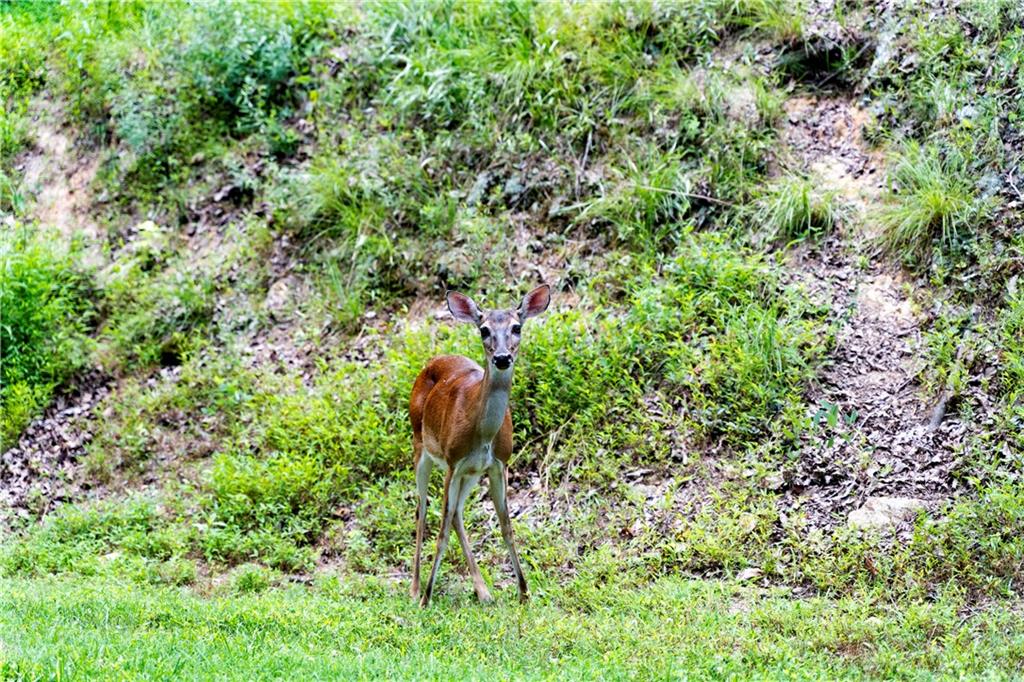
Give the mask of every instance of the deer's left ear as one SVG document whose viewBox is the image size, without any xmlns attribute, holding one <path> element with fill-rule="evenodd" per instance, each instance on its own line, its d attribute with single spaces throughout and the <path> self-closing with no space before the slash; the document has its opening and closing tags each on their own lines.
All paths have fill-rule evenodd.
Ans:
<svg viewBox="0 0 1024 682">
<path fill-rule="evenodd" d="M 524 298 L 519 307 L 519 315 L 522 320 L 541 314 L 546 310 L 550 302 L 550 287 L 546 283 L 530 291 Z"/>
</svg>

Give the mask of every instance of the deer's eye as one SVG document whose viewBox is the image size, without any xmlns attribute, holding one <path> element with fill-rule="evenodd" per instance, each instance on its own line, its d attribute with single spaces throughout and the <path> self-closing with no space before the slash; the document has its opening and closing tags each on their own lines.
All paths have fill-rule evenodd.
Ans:
<svg viewBox="0 0 1024 682">
<path fill-rule="evenodd" d="M 521 326 L 518 324 L 514 324 L 511 328 L 512 333 L 518 336 L 521 332 Z"/>
<path fill-rule="evenodd" d="M 491 333 L 490 329 L 486 327 L 481 327 L 480 330 L 481 335 L 482 339 L 486 340 L 490 337 Z"/>
</svg>

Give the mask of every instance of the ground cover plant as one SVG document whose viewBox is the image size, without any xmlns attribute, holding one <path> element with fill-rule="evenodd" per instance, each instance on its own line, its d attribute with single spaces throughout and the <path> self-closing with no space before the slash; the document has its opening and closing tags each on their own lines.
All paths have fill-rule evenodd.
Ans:
<svg viewBox="0 0 1024 682">
<path fill-rule="evenodd" d="M 437 2 L 159 4 L 115 2 L 0 2 L 0 672 L 12 678 L 124 676 L 663 677 L 1017 677 L 1020 673 L 1019 584 L 1023 574 L 1022 391 L 1019 82 L 1024 36 L 1015 2 L 978 0 L 953 6 L 755 2 Z M 407 398 L 420 367 L 440 352 L 480 356 L 476 331 L 449 323 L 443 293 L 458 288 L 488 307 L 508 306 L 541 281 L 553 285 L 552 308 L 526 328 L 513 391 L 512 517 L 534 600 L 519 606 L 490 503 L 467 504 L 467 528 L 496 605 L 475 606 L 458 546 L 449 549 L 430 614 L 407 600 L 415 498 Z"/>
</svg>

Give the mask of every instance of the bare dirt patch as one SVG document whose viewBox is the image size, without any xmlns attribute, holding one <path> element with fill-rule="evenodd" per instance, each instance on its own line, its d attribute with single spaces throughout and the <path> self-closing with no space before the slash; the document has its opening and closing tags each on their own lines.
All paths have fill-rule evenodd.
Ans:
<svg viewBox="0 0 1024 682">
<path fill-rule="evenodd" d="M 99 168 L 100 158 L 98 153 L 85 150 L 75 143 L 73 134 L 64 121 L 64 114 L 59 104 L 48 98 L 36 101 L 33 127 L 34 147 L 16 164 L 23 174 L 24 187 L 36 198 L 30 214 L 43 225 L 56 227 L 67 240 L 79 234 L 84 236 L 91 259 L 98 259 L 101 230 L 91 214 L 93 201 L 91 186 Z"/>
<path fill-rule="evenodd" d="M 829 527 L 845 522 L 847 514 L 871 496 L 898 495 L 922 500 L 933 505 L 956 494 L 959 482 L 951 475 L 968 428 L 956 414 L 949 414 L 937 424 L 932 423 L 934 396 L 923 395 L 917 378 L 922 362 L 919 354 L 923 321 L 914 306 L 914 284 L 898 267 L 882 259 L 874 246 L 876 235 L 870 219 L 870 208 L 882 197 L 883 155 L 865 146 L 862 133 L 867 116 L 853 101 L 835 98 L 796 97 L 786 104 L 787 117 L 782 136 L 787 149 L 779 158 L 784 167 L 810 173 L 827 189 L 836 192 L 851 208 L 839 231 L 818 244 L 795 249 L 787 257 L 792 279 L 804 286 L 809 296 L 832 308 L 837 331 L 835 348 L 810 397 L 819 425 L 803 437 L 797 463 L 782 503 L 790 511 L 802 511 L 813 525 Z"/>
<path fill-rule="evenodd" d="M 782 125 L 781 136 L 785 146 L 779 162 L 787 167 L 809 172 L 818 177 L 828 189 L 835 191 L 856 210 L 864 212 L 870 203 L 878 201 L 882 194 L 884 178 L 884 155 L 881 150 L 869 149 L 863 138 L 864 125 L 869 119 L 868 113 L 849 100 L 836 98 L 822 99 L 810 96 L 797 96 L 784 103 L 785 118 Z M 865 236 L 864 230 L 870 223 L 864 215 L 849 224 L 858 235 Z"/>
<path fill-rule="evenodd" d="M 111 390 L 111 378 L 94 371 L 81 378 L 74 389 L 58 396 L 41 417 L 33 421 L 25 430 L 16 444 L 0 456 L 0 528 L 18 518 L 25 519 L 44 514 L 58 504 L 71 499 L 79 493 L 80 485 L 77 479 L 78 461 L 86 452 L 86 446 L 92 439 L 96 431 L 96 415 L 94 409 Z"/>
</svg>

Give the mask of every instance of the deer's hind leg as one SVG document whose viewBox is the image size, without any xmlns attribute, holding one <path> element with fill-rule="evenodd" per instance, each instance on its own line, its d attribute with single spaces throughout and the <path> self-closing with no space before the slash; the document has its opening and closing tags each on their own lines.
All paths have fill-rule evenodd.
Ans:
<svg viewBox="0 0 1024 682">
<path fill-rule="evenodd" d="M 443 498 L 443 517 L 437 540 L 437 546 L 430 574 L 421 598 L 420 604 L 423 608 L 429 604 L 436 578 L 448 541 L 455 510 L 455 506 L 459 491 L 459 480 L 455 479 L 453 484 L 453 471 L 449 467 L 445 478 Z"/>
<path fill-rule="evenodd" d="M 426 518 L 428 499 L 429 479 L 434 465 L 430 456 L 422 452 L 422 446 L 420 446 L 416 463 L 416 479 L 418 499 L 416 513 L 416 529 L 415 550 L 411 591 L 411 595 L 414 600 L 418 598 L 420 591 L 420 579 L 422 546 L 426 531 Z"/>
</svg>

